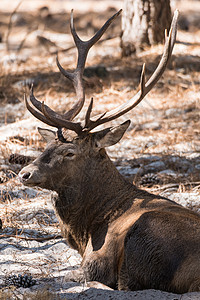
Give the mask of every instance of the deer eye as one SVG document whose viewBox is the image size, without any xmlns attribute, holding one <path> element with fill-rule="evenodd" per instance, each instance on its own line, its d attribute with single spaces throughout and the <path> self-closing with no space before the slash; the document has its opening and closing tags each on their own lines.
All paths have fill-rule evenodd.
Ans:
<svg viewBox="0 0 200 300">
<path fill-rule="evenodd" d="M 71 158 L 75 156 L 75 153 L 69 152 L 63 156 L 65 157 L 63 158 Z"/>
</svg>

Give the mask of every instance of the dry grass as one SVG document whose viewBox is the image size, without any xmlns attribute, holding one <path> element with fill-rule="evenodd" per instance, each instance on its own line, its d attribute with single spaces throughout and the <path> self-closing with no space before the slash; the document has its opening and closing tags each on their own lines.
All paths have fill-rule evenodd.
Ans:
<svg viewBox="0 0 200 300">
<path fill-rule="evenodd" d="M 0 290 L 0 300 L 12 300 L 10 299 L 16 300 L 20 299 L 21 300 L 36 300 L 34 299 L 41 300 L 59 300 L 60 298 L 59 296 L 49 291 L 48 288 L 46 288 L 42 290 L 36 291 L 35 293 L 25 292 L 25 294 L 20 294 L 19 296 L 19 292 L 17 293 L 15 293 L 15 287 L 9 287 L 11 288 L 1 289 Z"/>
</svg>

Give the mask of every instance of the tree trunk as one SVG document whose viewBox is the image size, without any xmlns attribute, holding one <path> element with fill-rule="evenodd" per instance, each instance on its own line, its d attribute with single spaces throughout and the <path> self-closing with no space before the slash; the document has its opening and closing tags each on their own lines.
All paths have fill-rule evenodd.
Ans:
<svg viewBox="0 0 200 300">
<path fill-rule="evenodd" d="M 122 56 L 127 56 L 137 51 L 143 50 L 146 45 L 151 45 L 163 42 L 164 38 L 164 32 L 166 28 L 169 29 L 171 20 L 171 15 L 170 0 L 124 0 L 124 10 L 122 18 L 122 33 L 121 40 Z"/>
</svg>

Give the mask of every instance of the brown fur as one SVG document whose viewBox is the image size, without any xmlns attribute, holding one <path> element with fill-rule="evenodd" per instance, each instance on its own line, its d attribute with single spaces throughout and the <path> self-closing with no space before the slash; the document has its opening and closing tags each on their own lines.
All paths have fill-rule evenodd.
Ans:
<svg viewBox="0 0 200 300">
<path fill-rule="evenodd" d="M 56 211 L 64 234 L 69 244 L 83 256 L 82 268 L 88 281 L 98 281 L 113 288 L 133 290 L 153 288 L 172 292 L 181 293 L 200 290 L 200 216 L 196 213 L 179 205 L 168 199 L 148 193 L 137 188 L 126 180 L 117 170 L 107 155 L 103 147 L 116 143 L 116 138 L 112 143 L 112 135 L 108 133 L 102 137 L 99 133 L 77 138 L 64 144 L 57 139 L 49 144 L 43 154 L 31 164 L 23 169 L 19 175 L 22 182 L 28 185 L 36 185 L 56 191 L 53 198 Z M 119 140 L 126 129 L 121 125 Z M 119 133 L 114 132 L 115 138 Z"/>
</svg>

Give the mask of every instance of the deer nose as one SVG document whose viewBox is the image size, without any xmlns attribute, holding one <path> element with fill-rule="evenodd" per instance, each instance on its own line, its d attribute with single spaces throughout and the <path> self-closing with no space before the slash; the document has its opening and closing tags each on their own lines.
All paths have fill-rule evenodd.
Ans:
<svg viewBox="0 0 200 300">
<path fill-rule="evenodd" d="M 31 177 L 31 173 L 27 171 L 28 172 L 20 172 L 18 176 L 20 181 L 22 182 L 20 183 L 24 183 L 24 184 L 28 182 L 29 181 Z"/>
<path fill-rule="evenodd" d="M 24 173 L 21 177 L 23 181 L 25 181 L 29 179 L 31 175 L 31 173 L 29 172 L 25 172 L 27 173 Z"/>
<path fill-rule="evenodd" d="M 21 183 L 23 183 L 25 185 L 38 185 L 41 181 L 41 177 L 42 179 L 41 173 L 36 165 L 31 164 L 23 168 L 18 175 L 18 177 Z"/>
</svg>

